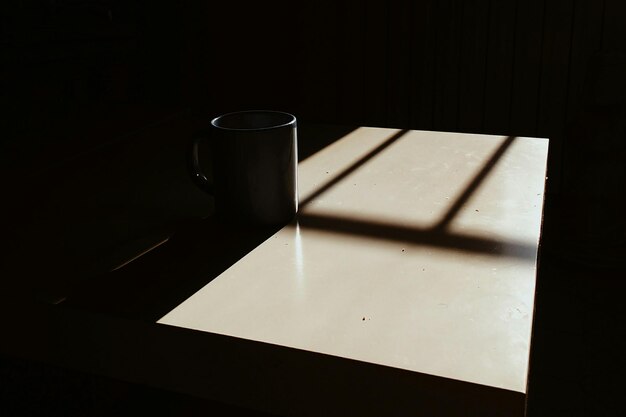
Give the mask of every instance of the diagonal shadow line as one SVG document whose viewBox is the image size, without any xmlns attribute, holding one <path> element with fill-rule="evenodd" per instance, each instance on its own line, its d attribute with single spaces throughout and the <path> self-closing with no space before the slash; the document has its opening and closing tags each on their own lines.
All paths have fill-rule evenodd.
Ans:
<svg viewBox="0 0 626 417">
<path fill-rule="evenodd" d="M 392 136 L 345 169 L 328 182 L 316 190 L 299 203 L 300 210 L 320 195 L 334 186 L 363 165 L 368 161 L 381 152 L 408 132 L 409 130 L 405 129 L 396 133 Z"/>
<path fill-rule="evenodd" d="M 298 214 L 298 224 L 304 228 L 322 230 L 337 233 L 341 233 L 400 242 L 452 249 L 466 252 L 481 253 L 496 256 L 504 256 L 534 261 L 536 257 L 537 247 L 521 242 L 496 239 L 456 233 L 444 232 L 430 228 L 409 227 L 397 224 L 369 221 L 364 221 L 346 217 L 303 213 Z"/>
<path fill-rule="evenodd" d="M 464 190 L 462 194 L 457 198 L 446 213 L 437 224 L 432 227 L 433 230 L 442 230 L 446 228 L 466 203 L 495 166 L 499 160 L 513 143 L 517 136 L 510 136 L 505 140 L 504 140 L 481 169 L 475 176 L 470 183 Z"/>
<path fill-rule="evenodd" d="M 335 232 L 431 246 L 492 255 L 506 256 L 530 260 L 535 260 L 537 248 L 531 245 L 520 242 L 501 240 L 447 232 L 446 228 L 471 197 L 515 140 L 516 136 L 508 136 L 498 147 L 450 207 L 438 223 L 428 228 L 409 227 L 397 224 L 357 220 L 352 218 L 312 214 L 300 211 L 298 215 L 298 223 L 304 227 Z M 398 132 L 369 152 L 315 191 L 300 204 L 301 209 L 314 199 L 331 188 L 404 135 L 409 131 L 405 129 Z"/>
</svg>

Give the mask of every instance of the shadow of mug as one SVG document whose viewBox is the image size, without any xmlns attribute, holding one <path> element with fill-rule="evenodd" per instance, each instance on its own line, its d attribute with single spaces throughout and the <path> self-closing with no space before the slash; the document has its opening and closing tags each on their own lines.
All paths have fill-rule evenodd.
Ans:
<svg viewBox="0 0 626 417">
<path fill-rule="evenodd" d="M 190 174 L 196 185 L 215 198 L 216 217 L 225 222 L 250 226 L 276 226 L 288 224 L 294 217 L 298 208 L 297 173 L 297 125 L 295 116 L 285 112 L 262 110 L 253 110 L 224 114 L 211 120 L 210 126 L 194 135 L 189 153 L 189 165 Z M 208 176 L 202 171 L 199 148 L 201 143 L 208 143 L 211 153 L 211 175 Z"/>
</svg>

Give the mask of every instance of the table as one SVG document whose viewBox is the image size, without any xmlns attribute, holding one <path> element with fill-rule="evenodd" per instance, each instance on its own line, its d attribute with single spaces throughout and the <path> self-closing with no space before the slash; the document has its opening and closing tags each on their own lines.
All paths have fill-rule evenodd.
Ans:
<svg viewBox="0 0 626 417">
<path fill-rule="evenodd" d="M 548 147 L 547 139 L 372 128 L 358 128 L 299 163 L 300 212 L 297 218 L 160 319 L 157 323 L 214 335 L 222 335 L 238 346 L 255 346 L 272 357 L 264 372 L 272 374 L 271 389 L 261 388 L 262 382 L 242 383 L 242 396 L 250 395 L 262 410 L 297 415 L 339 415 L 351 410 L 359 415 L 401 414 L 414 415 L 427 411 L 444 415 L 523 415 L 525 404 Z M 256 385 L 264 394 L 253 394 Z"/>
</svg>

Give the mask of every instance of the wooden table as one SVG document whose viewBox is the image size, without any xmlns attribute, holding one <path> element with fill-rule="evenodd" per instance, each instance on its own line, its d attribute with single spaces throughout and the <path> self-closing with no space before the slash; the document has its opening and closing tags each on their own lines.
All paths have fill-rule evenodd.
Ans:
<svg viewBox="0 0 626 417">
<path fill-rule="evenodd" d="M 255 346 L 240 357 L 247 367 L 262 364 L 252 382 L 253 369 L 229 382 L 245 404 L 269 411 L 293 415 L 419 415 L 423 410 L 440 415 L 524 415 L 545 182 L 548 143 L 546 139 L 370 128 L 359 128 L 299 163 L 300 211 L 297 220 L 287 225 L 163 317 L 157 323 L 197 331 L 207 335 L 222 335 L 237 346 Z M 224 355 L 225 368 L 237 362 L 237 354 Z M 257 363 L 253 351 L 258 348 L 259 359 Z"/>
</svg>

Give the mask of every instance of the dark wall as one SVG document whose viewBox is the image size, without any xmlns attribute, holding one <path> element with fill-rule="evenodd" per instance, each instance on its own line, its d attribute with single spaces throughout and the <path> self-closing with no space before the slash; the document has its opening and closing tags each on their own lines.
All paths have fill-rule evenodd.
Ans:
<svg viewBox="0 0 626 417">
<path fill-rule="evenodd" d="M 328 122 L 438 130 L 549 137 L 551 141 L 550 169 L 552 190 L 558 190 L 562 179 L 563 165 L 576 159 L 577 149 L 593 142 L 590 148 L 610 146 L 601 137 L 607 124 L 620 124 L 618 120 L 597 120 L 598 113 L 623 112 L 626 95 L 626 30 L 626 8 L 621 0 L 493 0 L 349 1 L 323 0 L 295 6 L 289 2 L 271 1 L 255 7 L 245 7 L 242 1 L 233 0 L 220 10 L 186 10 L 196 16 L 208 15 L 206 27 L 196 18 L 191 25 L 204 31 L 199 37 L 184 36 L 200 71 L 194 73 L 203 93 L 190 92 L 198 102 L 206 101 L 213 112 L 252 107 L 279 107 L 297 112 L 301 118 Z M 583 136 L 579 134 L 584 125 L 587 129 Z"/>
<path fill-rule="evenodd" d="M 170 2 L 87 0 L 25 0 L 3 2 L 0 6 L 1 27 L 0 64 L 2 83 L 2 104 L 0 150 L 1 166 L 23 174 L 52 166 L 117 138 L 162 117 L 183 104 L 181 100 L 181 9 Z"/>
<path fill-rule="evenodd" d="M 3 119 L 3 150 L 24 154 L 43 132 L 49 139 L 44 147 L 63 148 L 67 154 L 92 146 L 124 130 L 176 109 L 193 108 L 200 114 L 214 114 L 237 109 L 267 107 L 292 111 L 304 120 L 352 124 L 551 137 L 550 169 L 557 189 L 570 148 L 601 141 L 592 127 L 583 137 L 573 138 L 571 131 L 580 131 L 579 123 L 593 123 L 600 107 L 619 113 L 624 107 L 626 62 L 625 37 L 626 8 L 621 0 L 404 0 L 392 1 L 323 0 L 308 2 L 230 0 L 222 3 L 201 1 L 33 0 L 3 3 L 3 78 L 9 111 Z"/>
</svg>

